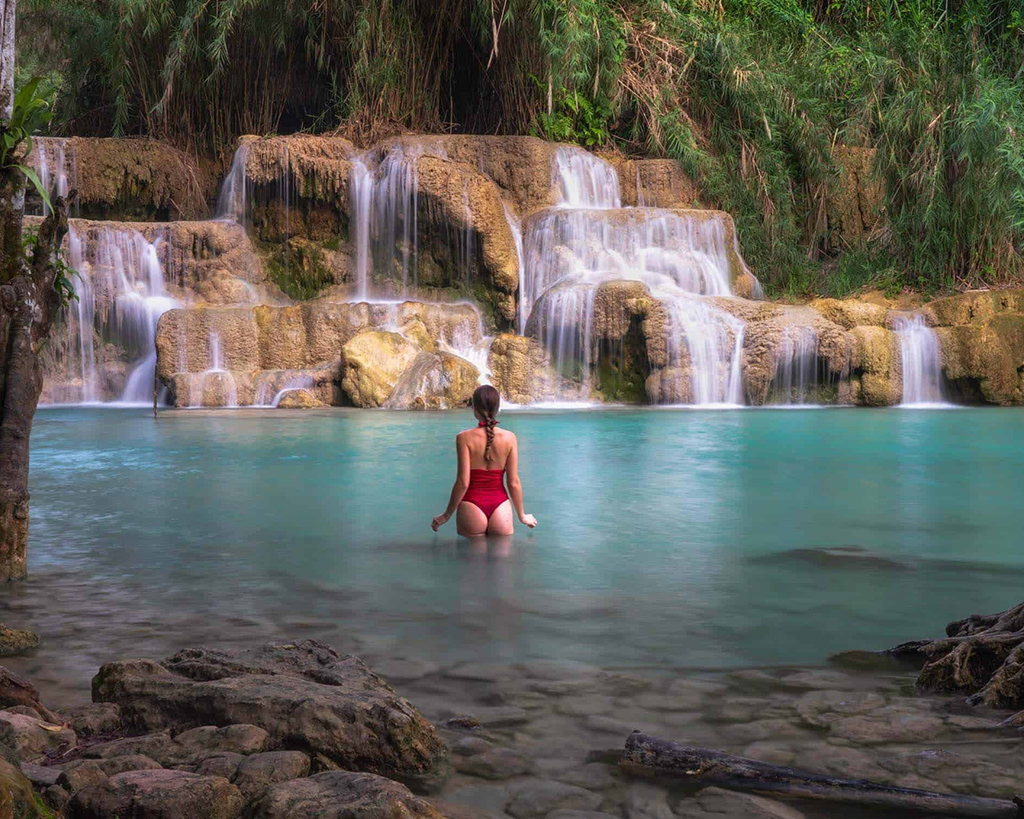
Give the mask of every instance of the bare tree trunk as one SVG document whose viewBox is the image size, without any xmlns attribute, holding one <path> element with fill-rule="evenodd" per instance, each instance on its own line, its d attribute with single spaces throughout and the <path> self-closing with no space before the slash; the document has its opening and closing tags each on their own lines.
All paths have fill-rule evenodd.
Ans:
<svg viewBox="0 0 1024 819">
<path fill-rule="evenodd" d="M 41 224 L 31 259 L 26 257 L 22 242 L 22 227 L 25 181 L 17 167 L 0 168 L 0 580 L 15 580 L 26 576 L 29 514 L 28 472 L 30 431 L 42 386 L 42 373 L 38 354 L 48 338 L 62 298 L 54 286 L 60 246 L 67 231 L 68 200 L 57 196 L 52 212 Z M 14 27 L 16 0 L 2 0 L 0 43 L 0 127 L 7 126 L 13 109 Z"/>
</svg>

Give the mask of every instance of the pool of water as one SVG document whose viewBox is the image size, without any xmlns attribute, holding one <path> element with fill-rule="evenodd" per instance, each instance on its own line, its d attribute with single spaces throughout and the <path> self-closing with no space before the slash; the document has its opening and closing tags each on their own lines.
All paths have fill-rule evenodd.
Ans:
<svg viewBox="0 0 1024 819">
<path fill-rule="evenodd" d="M 705 668 L 823 663 L 833 651 L 880 647 L 941 632 L 947 620 L 1017 604 L 1024 582 L 1021 524 L 1024 410 L 623 410 L 507 412 L 502 422 L 519 436 L 527 507 L 541 522 L 533 533 L 520 528 L 512 542 L 473 545 L 457 537 L 453 522 L 434 535 L 428 523 L 445 505 L 454 473 L 454 434 L 471 423 L 470 413 L 218 411 L 164 412 L 156 421 L 145 409 L 40 409 L 33 432 L 30 581 L 0 591 L 1 621 L 40 632 L 45 645 L 32 656 L 8 662 L 58 699 L 82 694 L 100 662 L 126 656 L 163 656 L 185 645 L 316 636 L 367 656 L 506 663 L 556 658 L 618 668 Z"/>
</svg>

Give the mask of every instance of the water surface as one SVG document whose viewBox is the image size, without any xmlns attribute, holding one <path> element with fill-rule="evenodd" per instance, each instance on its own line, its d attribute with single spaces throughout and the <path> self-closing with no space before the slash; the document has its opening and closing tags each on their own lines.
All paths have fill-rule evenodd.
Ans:
<svg viewBox="0 0 1024 819">
<path fill-rule="evenodd" d="M 184 645 L 316 636 L 367 656 L 509 663 L 530 659 L 570 660 L 617 668 L 702 668 L 821 663 L 836 650 L 885 647 L 906 639 L 940 634 L 947 620 L 1019 603 L 1024 580 L 1021 410 L 610 410 L 505 412 L 502 423 L 519 435 L 527 509 L 541 521 L 536 531 L 519 530 L 512 544 L 471 545 L 456 536 L 453 522 L 435 536 L 430 518 L 444 509 L 454 470 L 453 435 L 472 421 L 469 413 L 408 413 L 347 410 L 164 412 L 157 421 L 144 409 L 58 408 L 39 411 L 33 433 L 31 579 L 2 591 L 3 622 L 40 631 L 45 646 L 33 656 L 10 662 L 58 698 L 83 691 L 100 662 L 125 656 L 163 656 Z"/>
</svg>

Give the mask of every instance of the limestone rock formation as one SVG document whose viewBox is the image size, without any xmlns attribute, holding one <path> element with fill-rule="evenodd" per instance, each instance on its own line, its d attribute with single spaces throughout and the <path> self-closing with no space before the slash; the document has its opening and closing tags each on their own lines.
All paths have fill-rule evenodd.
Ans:
<svg viewBox="0 0 1024 819">
<path fill-rule="evenodd" d="M 453 409 L 468 406 L 478 383 L 479 372 L 475 366 L 464 359 L 446 352 L 433 353 L 422 350 L 400 377 L 383 405 L 387 409 L 429 409 L 434 410 Z"/>
<path fill-rule="evenodd" d="M 503 334 L 496 337 L 491 345 L 488 357 L 488 366 L 491 371 L 493 384 L 506 399 L 518 404 L 526 404 L 551 399 L 554 395 L 557 378 L 548 365 L 544 349 L 535 339 L 511 334 Z"/>
<path fill-rule="evenodd" d="M 884 183 L 876 176 L 874 168 L 876 149 L 853 146 L 837 146 L 833 151 L 833 157 L 839 169 L 839 176 L 833 191 L 827 203 L 827 213 L 833 244 L 839 247 L 845 247 L 864 240 L 876 226 L 880 217 L 884 200 Z"/>
<path fill-rule="evenodd" d="M 168 401 L 176 406 L 268 405 L 283 389 L 307 389 L 322 404 L 337 405 L 347 400 L 356 406 L 382 406 L 397 382 L 421 350 L 436 353 L 452 348 L 469 348 L 483 340 L 480 315 L 471 305 L 407 302 L 396 304 L 340 303 L 320 300 L 287 307 L 225 307 L 170 310 L 161 317 L 156 334 L 157 376 L 169 389 Z M 338 358 L 357 336 L 366 333 L 383 333 L 408 353 L 400 359 L 388 360 L 389 352 L 369 343 L 378 336 L 368 336 L 352 346 L 343 361 Z M 220 370 L 214 368 L 216 352 L 220 351 Z M 384 376 L 377 372 L 378 364 L 391 374 Z M 449 376 L 455 373 L 450 362 L 446 365 Z M 367 366 L 366 376 L 356 373 Z M 446 401 L 460 401 L 449 395 Z"/>
<path fill-rule="evenodd" d="M 947 381 L 960 400 L 985 402 L 1004 405 L 1019 405 L 1024 403 L 1024 290 L 1008 290 L 965 293 L 932 301 L 923 308 L 939 339 Z"/>
<path fill-rule="evenodd" d="M 151 660 L 127 660 L 104 665 L 93 680 L 93 700 L 119 704 L 127 722 L 138 730 L 184 729 L 206 725 L 229 725 L 248 721 L 269 733 L 268 750 L 297 750 L 321 757 L 342 768 L 378 773 L 426 790 L 438 787 L 450 772 L 446 749 L 430 724 L 412 706 L 354 656 L 342 656 L 324 643 L 309 640 L 291 644 L 268 644 L 249 651 L 224 651 L 201 648 L 184 650 L 159 664 Z"/>
<path fill-rule="evenodd" d="M 869 406 L 882 406 L 898 404 L 902 397 L 902 379 L 898 341 L 894 333 L 886 328 L 874 326 L 855 326 L 851 332 L 854 340 L 851 378 L 854 382 L 857 402 Z"/>
<path fill-rule="evenodd" d="M 98 219 L 145 219 L 150 220 L 193 219 L 206 217 L 206 202 L 215 190 L 220 180 L 203 174 L 190 157 L 166 143 L 153 139 L 89 138 L 74 137 L 65 141 L 64 150 L 70 186 L 79 191 L 78 202 L 83 216 Z"/>
<path fill-rule="evenodd" d="M 379 407 L 384 406 L 403 373 L 409 368 L 420 353 L 417 346 L 398 333 L 379 330 L 371 330 L 359 334 L 342 346 L 342 389 L 356 407 Z"/>
</svg>

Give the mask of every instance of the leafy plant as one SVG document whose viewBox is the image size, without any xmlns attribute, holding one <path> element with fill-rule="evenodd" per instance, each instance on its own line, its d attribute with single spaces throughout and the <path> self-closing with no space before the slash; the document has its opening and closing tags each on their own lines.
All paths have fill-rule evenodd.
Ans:
<svg viewBox="0 0 1024 819">
<path fill-rule="evenodd" d="M 47 207 L 51 207 L 49 196 L 34 170 L 21 162 L 22 158 L 31 152 L 33 135 L 44 129 L 53 117 L 53 94 L 41 87 L 42 78 L 36 77 L 26 83 L 15 95 L 12 114 L 9 121 L 0 126 L 0 170 L 4 171 L 13 168 L 20 172 L 38 193 Z"/>
</svg>

